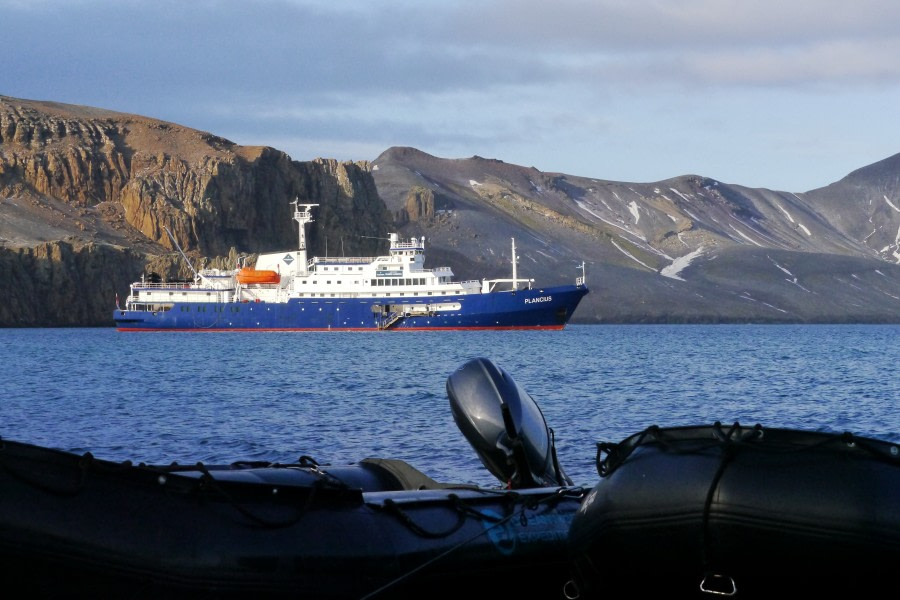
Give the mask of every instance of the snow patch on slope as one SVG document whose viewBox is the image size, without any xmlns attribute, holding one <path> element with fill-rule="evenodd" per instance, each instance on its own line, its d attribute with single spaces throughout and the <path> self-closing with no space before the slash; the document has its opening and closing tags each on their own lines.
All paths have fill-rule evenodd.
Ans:
<svg viewBox="0 0 900 600">
<path fill-rule="evenodd" d="M 692 261 L 703 253 L 703 246 L 700 247 L 688 254 L 677 258 L 669 265 L 660 270 L 660 274 L 663 276 L 684 281 L 684 280 L 680 275 L 681 271 L 690 265 Z"/>
</svg>

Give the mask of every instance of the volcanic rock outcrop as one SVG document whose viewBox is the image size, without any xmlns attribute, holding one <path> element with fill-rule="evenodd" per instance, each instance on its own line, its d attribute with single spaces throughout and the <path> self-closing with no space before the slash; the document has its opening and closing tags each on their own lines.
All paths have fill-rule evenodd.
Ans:
<svg viewBox="0 0 900 600">
<path fill-rule="evenodd" d="M 116 295 L 127 295 L 128 283 L 150 270 L 171 278 L 188 276 L 191 271 L 177 252 L 169 233 L 196 266 L 234 266 L 237 255 L 297 247 L 297 224 L 292 220 L 293 200 L 320 205 L 307 235 L 311 251 L 317 253 L 331 237 L 349 252 L 375 254 L 377 241 L 391 225 L 392 218 L 379 197 L 367 162 L 293 161 L 286 153 L 267 147 L 243 147 L 211 134 L 147 118 L 85 107 L 0 97 L 0 280 L 4 288 L 4 302 L 0 303 L 0 326 L 109 326 Z"/>
</svg>

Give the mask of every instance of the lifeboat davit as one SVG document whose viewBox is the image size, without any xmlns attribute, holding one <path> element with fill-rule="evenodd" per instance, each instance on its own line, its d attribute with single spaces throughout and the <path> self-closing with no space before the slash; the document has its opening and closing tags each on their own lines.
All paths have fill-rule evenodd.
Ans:
<svg viewBox="0 0 900 600">
<path fill-rule="evenodd" d="M 281 276 L 278 272 L 271 270 L 259 270 L 249 267 L 244 267 L 239 272 L 237 276 L 238 282 L 242 284 L 276 284 L 280 283 Z"/>
</svg>

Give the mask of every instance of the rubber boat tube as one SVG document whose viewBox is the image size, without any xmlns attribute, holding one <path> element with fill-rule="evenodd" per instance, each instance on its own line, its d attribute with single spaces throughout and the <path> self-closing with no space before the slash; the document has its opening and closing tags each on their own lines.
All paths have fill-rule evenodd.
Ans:
<svg viewBox="0 0 900 600">
<path fill-rule="evenodd" d="M 744 427 L 737 423 L 729 427 L 717 423 L 712 426 L 664 428 L 651 427 L 616 444 L 598 443 L 597 466 L 601 479 L 585 499 L 571 525 L 569 541 L 582 598 L 608 596 L 614 589 L 642 596 L 659 593 L 667 597 L 734 596 L 738 598 L 833 597 L 836 592 L 859 598 L 892 586 L 893 574 L 900 563 L 900 450 L 896 444 L 850 434 Z"/>
<path fill-rule="evenodd" d="M 569 528 L 585 490 L 547 480 L 547 485 L 490 488 L 437 482 L 400 459 L 365 459 L 355 464 L 332 466 L 304 457 L 292 464 L 240 461 L 229 464 L 149 465 L 107 460 L 0 438 L 0 573 L 8 590 L 24 590 L 28 598 L 230 599 L 267 598 L 334 600 L 373 600 L 432 597 L 473 598 L 519 597 L 560 598 L 572 575 L 566 548 Z M 535 404 L 507 377 L 510 388 L 492 388 L 484 403 L 495 407 L 501 401 L 517 407 L 513 418 L 516 442 L 541 451 L 518 467 L 529 469 L 528 478 L 515 478 L 520 484 L 546 481 L 539 474 L 549 459 L 548 430 Z M 483 385 L 466 388 L 453 386 L 456 401 L 477 407 Z M 486 383 L 500 371 L 494 369 L 485 376 L 469 372 L 466 381 Z M 525 441 L 532 426 L 536 426 L 537 441 Z M 520 407 L 531 415 L 524 428 Z"/>
</svg>

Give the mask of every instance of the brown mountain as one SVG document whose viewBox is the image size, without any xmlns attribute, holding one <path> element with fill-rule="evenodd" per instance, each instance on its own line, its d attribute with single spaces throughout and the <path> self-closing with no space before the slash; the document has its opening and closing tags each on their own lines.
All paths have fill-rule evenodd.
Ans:
<svg viewBox="0 0 900 600">
<path fill-rule="evenodd" d="M 166 232 L 167 228 L 196 265 L 226 263 L 233 266 L 237 254 L 297 247 L 297 232 L 290 202 L 295 198 L 321 204 L 308 234 L 311 251 L 320 251 L 330 236 L 334 243 L 346 238 L 347 252 L 374 253 L 377 242 L 370 238 L 383 235 L 391 219 L 379 197 L 366 163 L 342 163 L 332 160 L 297 162 L 273 148 L 239 146 L 211 134 L 152 119 L 86 107 L 0 97 L 0 282 L 5 300 L 0 304 L 0 326 L 111 326 L 116 293 L 124 299 L 129 283 L 150 269 L 170 277 L 190 274 Z"/>
<path fill-rule="evenodd" d="M 520 274 L 555 283 L 572 280 L 584 260 L 591 292 L 576 312 L 574 322 L 900 322 L 900 154 L 858 171 L 827 187 L 802 193 L 747 188 L 692 174 L 654 183 L 626 183 L 547 172 L 484 158 L 440 159 L 411 148 L 391 148 L 373 161 L 373 173 L 380 195 L 408 234 L 425 235 L 435 253 L 464 277 L 509 272 L 510 237 L 516 238 Z"/>
<path fill-rule="evenodd" d="M 211 134 L 144 117 L 79 106 L 0 97 L 0 281 L 5 297 L 0 306 L 0 326 L 110 326 L 115 295 L 125 296 L 130 282 L 151 269 L 171 277 L 190 273 L 165 231 L 169 229 L 196 266 L 233 265 L 237 254 L 296 247 L 290 202 L 295 198 L 320 204 L 308 233 L 312 253 L 340 250 L 347 254 L 376 254 L 387 232 L 426 236 L 429 267 L 449 264 L 462 279 L 502 276 L 510 272 L 511 239 L 515 238 L 519 275 L 533 277 L 540 285 L 574 280 L 584 261 L 590 293 L 576 313 L 574 322 L 900 322 L 900 189 L 900 155 L 859 170 L 825 188 L 798 194 L 730 185 L 692 174 L 656 183 L 623 183 L 540 171 L 485 158 L 443 159 L 409 148 L 390 148 L 373 162 L 297 161 L 273 148 L 240 146 Z"/>
</svg>

